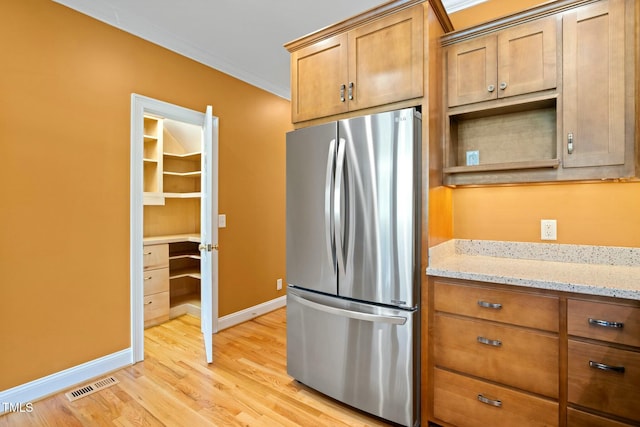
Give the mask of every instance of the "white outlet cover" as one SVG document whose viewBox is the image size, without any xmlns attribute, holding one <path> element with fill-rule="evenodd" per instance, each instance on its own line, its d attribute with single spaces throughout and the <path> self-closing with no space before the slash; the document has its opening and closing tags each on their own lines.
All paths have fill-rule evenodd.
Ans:
<svg viewBox="0 0 640 427">
<path fill-rule="evenodd" d="M 541 219 L 541 240 L 557 240 L 557 220 L 553 219 Z"/>
<path fill-rule="evenodd" d="M 226 215 L 224 214 L 219 214 L 218 217 L 218 228 L 225 228 L 226 226 Z"/>
</svg>

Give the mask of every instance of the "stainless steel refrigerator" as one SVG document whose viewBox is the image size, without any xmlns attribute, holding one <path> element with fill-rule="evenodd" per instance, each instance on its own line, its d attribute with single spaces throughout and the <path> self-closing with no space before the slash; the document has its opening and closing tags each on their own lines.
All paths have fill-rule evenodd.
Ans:
<svg viewBox="0 0 640 427">
<path fill-rule="evenodd" d="M 288 132 L 286 141 L 287 347 L 287 372 L 300 382 L 342 402 L 398 424 L 413 426 L 419 424 L 419 318 L 421 167 L 421 115 L 412 108 L 349 119 Z"/>
</svg>

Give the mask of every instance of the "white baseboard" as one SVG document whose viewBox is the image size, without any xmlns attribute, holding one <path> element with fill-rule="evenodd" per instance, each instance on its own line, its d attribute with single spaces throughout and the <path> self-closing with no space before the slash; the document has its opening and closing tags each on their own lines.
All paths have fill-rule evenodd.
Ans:
<svg viewBox="0 0 640 427">
<path fill-rule="evenodd" d="M 94 360 L 9 389 L 0 392 L 0 415 L 13 405 L 24 405 L 97 377 L 102 376 L 126 366 L 131 365 L 132 361 L 132 350 L 129 348 Z"/>
<path fill-rule="evenodd" d="M 254 318 L 280 308 L 286 306 L 286 296 L 280 297 L 243 310 L 218 318 L 218 331 L 222 330 Z"/>
</svg>

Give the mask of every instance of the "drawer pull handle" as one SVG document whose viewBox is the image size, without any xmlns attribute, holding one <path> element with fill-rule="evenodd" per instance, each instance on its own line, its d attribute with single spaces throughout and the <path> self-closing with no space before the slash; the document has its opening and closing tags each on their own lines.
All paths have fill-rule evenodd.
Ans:
<svg viewBox="0 0 640 427">
<path fill-rule="evenodd" d="M 625 370 L 625 366 L 613 366 L 597 362 L 591 361 L 589 361 L 589 366 L 592 368 L 619 373 L 624 375 Z"/>
<path fill-rule="evenodd" d="M 497 407 L 501 407 L 503 403 L 499 400 L 490 399 L 486 397 L 481 394 L 478 394 L 477 397 L 478 401 L 479 401 L 486 404 Z"/>
<path fill-rule="evenodd" d="M 152 252 L 144 252 L 143 255 L 147 256 L 152 254 Z"/>
<path fill-rule="evenodd" d="M 480 336 L 477 337 L 477 342 L 483 344 L 496 347 L 500 347 L 503 343 L 499 340 L 493 340 Z"/>
<path fill-rule="evenodd" d="M 590 318 L 589 317 L 588 321 L 590 325 L 592 325 L 611 328 L 617 328 L 621 329 L 624 327 L 624 323 L 620 322 L 612 322 L 604 320 L 601 320 Z"/>
<path fill-rule="evenodd" d="M 478 300 L 477 304 L 481 307 L 485 308 L 496 309 L 500 309 L 502 308 L 502 304 L 498 303 L 492 303 L 480 300 Z"/>
<path fill-rule="evenodd" d="M 152 300 L 147 303 L 145 304 L 149 305 L 152 304 L 153 301 Z"/>
<path fill-rule="evenodd" d="M 145 281 L 153 279 L 152 278 L 152 276 L 148 276 L 144 278 Z"/>
</svg>

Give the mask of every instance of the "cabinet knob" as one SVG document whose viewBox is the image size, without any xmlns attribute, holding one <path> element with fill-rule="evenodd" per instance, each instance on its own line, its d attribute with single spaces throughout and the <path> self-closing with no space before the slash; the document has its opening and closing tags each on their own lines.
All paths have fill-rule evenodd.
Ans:
<svg viewBox="0 0 640 427">
<path fill-rule="evenodd" d="M 505 90 L 507 87 L 507 83 L 505 82 L 501 82 L 499 86 L 501 90 Z"/>
<path fill-rule="evenodd" d="M 340 87 L 340 102 L 345 102 L 345 95 L 346 85 L 342 84 Z"/>
<path fill-rule="evenodd" d="M 495 85 L 491 85 L 493 84 L 489 85 L 488 85 L 487 89 L 490 93 L 494 92 L 495 88 Z"/>
</svg>

